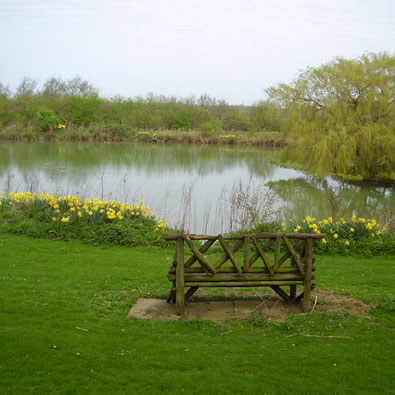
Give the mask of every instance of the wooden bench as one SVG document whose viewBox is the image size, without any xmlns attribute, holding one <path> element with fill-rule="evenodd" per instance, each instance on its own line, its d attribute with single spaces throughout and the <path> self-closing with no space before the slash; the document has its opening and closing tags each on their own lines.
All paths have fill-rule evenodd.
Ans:
<svg viewBox="0 0 395 395">
<path fill-rule="evenodd" d="M 311 293 L 314 267 L 313 250 L 313 240 L 325 238 L 325 234 L 282 234 L 278 233 L 250 234 L 226 237 L 220 235 L 216 236 L 188 234 L 163 234 L 164 239 L 171 241 L 176 241 L 176 250 L 173 263 L 168 273 L 168 279 L 173 283 L 166 302 L 176 303 L 176 313 L 182 315 L 185 311 L 185 302 L 201 287 L 224 287 L 269 286 L 284 299 L 288 301 L 300 301 L 303 297 L 303 307 L 305 312 L 311 311 Z M 215 243 L 219 243 L 223 254 L 220 259 L 212 262 L 204 255 Z M 267 255 L 270 248 L 274 249 L 272 263 Z M 191 255 L 187 260 L 185 256 L 185 245 L 190 251 Z M 297 296 L 297 285 L 303 286 L 303 291 Z M 284 290 L 284 286 L 289 287 L 289 294 Z M 197 240 L 201 242 L 198 246 L 193 242 Z M 185 293 L 185 287 L 189 289 Z"/>
</svg>

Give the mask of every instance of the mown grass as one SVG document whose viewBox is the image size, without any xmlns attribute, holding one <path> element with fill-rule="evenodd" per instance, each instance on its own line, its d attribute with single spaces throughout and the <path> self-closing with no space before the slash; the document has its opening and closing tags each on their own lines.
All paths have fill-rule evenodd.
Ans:
<svg viewBox="0 0 395 395">
<path fill-rule="evenodd" d="M 128 311 L 139 296 L 165 297 L 169 288 L 166 275 L 173 251 L 159 248 L 96 247 L 76 242 L 60 242 L 0 233 L 0 392 L 5 394 L 28 393 L 197 393 L 217 394 L 226 393 L 311 394 L 330 393 L 392 393 L 394 386 L 394 329 L 393 290 L 395 261 L 393 256 L 368 258 L 331 256 L 317 256 L 316 284 L 318 288 L 350 295 L 377 306 L 364 318 L 336 312 L 291 316 L 282 324 L 272 324 L 257 316 L 246 322 L 214 323 L 202 320 L 169 322 L 127 319 Z M 288 335 L 306 333 L 329 336 L 346 336 L 351 338 L 313 338 Z"/>
</svg>

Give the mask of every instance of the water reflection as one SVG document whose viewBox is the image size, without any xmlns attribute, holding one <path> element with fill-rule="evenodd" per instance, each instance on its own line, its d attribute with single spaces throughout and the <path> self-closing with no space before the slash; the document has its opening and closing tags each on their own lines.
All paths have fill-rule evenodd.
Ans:
<svg viewBox="0 0 395 395">
<path fill-rule="evenodd" d="M 189 204 L 189 214 L 190 231 L 200 231 L 209 229 L 213 232 L 226 231 L 226 221 L 215 216 L 227 203 L 223 191 L 231 188 L 234 182 L 240 179 L 246 182 L 252 177 L 257 185 L 264 183 L 282 199 L 280 210 L 283 217 L 301 218 L 308 214 L 318 217 L 330 216 L 329 194 L 332 189 L 340 196 L 339 215 L 349 215 L 354 212 L 361 216 L 375 217 L 386 208 L 394 208 L 394 189 L 365 186 L 345 186 L 332 179 L 316 179 L 296 170 L 280 168 L 268 162 L 265 158 L 272 150 L 258 147 L 212 146 L 170 144 L 65 142 L 4 142 L 0 143 L 0 189 L 6 190 L 9 185 L 13 191 L 38 190 L 53 193 L 57 190 L 63 194 L 75 194 L 86 197 L 113 198 L 130 202 L 137 199 L 143 199 L 163 217 L 167 217 L 175 224 L 181 217 L 185 217 L 185 189 L 190 189 L 192 198 Z M 208 217 L 212 225 L 207 225 Z"/>
<path fill-rule="evenodd" d="M 12 166 L 17 166 L 20 171 L 32 170 L 32 166 L 38 166 L 49 176 L 58 176 L 58 169 L 66 169 L 70 170 L 67 175 L 79 180 L 82 174 L 93 173 L 105 165 L 117 171 L 121 170 L 127 167 L 143 171 L 147 174 L 171 174 L 175 169 L 203 176 L 213 173 L 218 174 L 241 165 L 247 165 L 250 173 L 260 177 L 269 178 L 277 168 L 264 159 L 265 150 L 256 148 L 220 146 L 170 144 L 166 145 L 162 144 L 103 143 L 83 142 L 36 142 L 32 143 L 22 142 L 12 143 L 3 141 L 0 145 L 1 158 L 0 169 L 3 174 L 9 172 Z"/>
<path fill-rule="evenodd" d="M 360 185 L 341 184 L 330 178 L 322 179 L 318 179 L 307 175 L 306 177 L 286 180 L 280 180 L 267 183 L 267 185 L 279 195 L 284 202 L 283 209 L 285 219 L 289 216 L 295 216 L 296 213 L 305 213 L 311 216 L 318 217 L 326 217 L 332 214 L 330 197 L 333 192 L 337 200 L 338 207 L 337 210 L 337 216 L 349 216 L 355 213 L 356 215 L 374 218 L 381 212 L 385 210 L 395 210 L 395 201 L 393 188 L 375 187 Z"/>
</svg>

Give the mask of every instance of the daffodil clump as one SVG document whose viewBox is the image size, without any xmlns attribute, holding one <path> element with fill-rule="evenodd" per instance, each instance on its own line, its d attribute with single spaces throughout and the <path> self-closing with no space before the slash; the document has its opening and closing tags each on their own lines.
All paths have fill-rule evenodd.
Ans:
<svg viewBox="0 0 395 395">
<path fill-rule="evenodd" d="M 358 242 L 360 239 L 380 239 L 387 229 L 381 225 L 374 219 L 358 218 L 355 214 L 350 219 L 340 218 L 339 220 L 335 220 L 331 217 L 320 220 L 317 219 L 308 215 L 306 218 L 301 221 L 295 221 L 291 218 L 281 224 L 281 231 L 285 232 L 302 233 L 313 233 L 320 234 L 325 233 L 326 237 L 321 239 L 321 243 L 325 244 L 329 241 L 333 242 L 342 243 L 347 247 Z"/>
<path fill-rule="evenodd" d="M 116 200 L 103 201 L 97 198 L 91 199 L 87 198 L 83 200 L 76 196 L 59 196 L 57 192 L 53 195 L 40 192 L 38 196 L 34 193 L 27 192 L 21 193 L 10 193 L 10 197 L 7 199 L 3 191 L 0 195 L 0 205 L 4 208 L 8 206 L 13 214 L 23 214 L 30 213 L 32 217 L 35 211 L 39 215 L 41 219 L 51 223 L 58 222 L 64 224 L 68 224 L 82 222 L 87 222 L 96 224 L 135 220 L 135 221 L 152 223 L 153 231 L 164 230 L 167 219 L 163 220 L 157 220 L 158 216 L 152 212 L 151 208 L 145 205 L 143 200 L 135 204 L 122 203 Z"/>
</svg>

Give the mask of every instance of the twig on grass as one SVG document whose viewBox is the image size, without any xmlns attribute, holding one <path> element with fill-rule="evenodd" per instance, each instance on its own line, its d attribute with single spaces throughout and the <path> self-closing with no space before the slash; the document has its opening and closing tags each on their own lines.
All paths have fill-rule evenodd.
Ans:
<svg viewBox="0 0 395 395">
<path fill-rule="evenodd" d="M 317 303 L 318 297 L 317 295 L 315 298 L 315 300 L 314 304 L 311 310 L 311 312 L 313 312 Z"/>
<path fill-rule="evenodd" d="M 293 334 L 286 336 L 288 338 L 298 336 L 308 337 L 321 338 L 330 338 L 347 339 L 351 339 L 351 337 L 347 336 L 334 336 L 318 335 L 302 334 L 296 333 L 294 334 Z"/>
<path fill-rule="evenodd" d="M 88 332 L 88 329 L 77 327 L 74 328 L 76 329 L 84 332 Z"/>
</svg>

